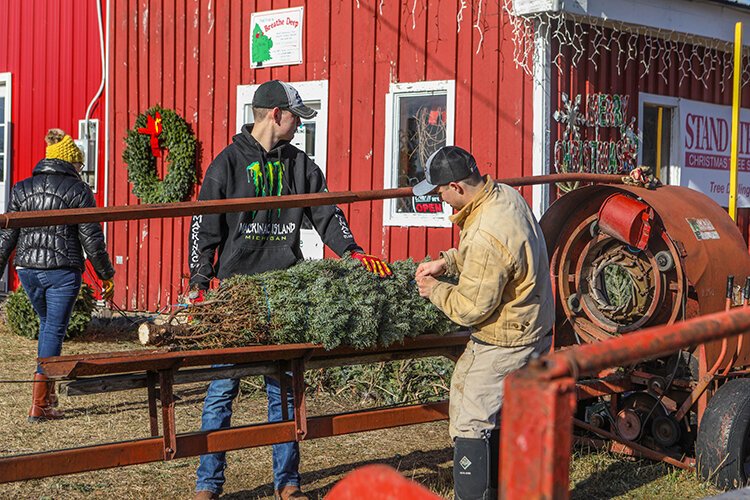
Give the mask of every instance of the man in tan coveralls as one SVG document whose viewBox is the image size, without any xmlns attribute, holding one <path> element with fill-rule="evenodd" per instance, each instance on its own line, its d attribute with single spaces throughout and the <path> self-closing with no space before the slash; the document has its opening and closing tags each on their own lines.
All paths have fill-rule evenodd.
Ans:
<svg viewBox="0 0 750 500">
<path fill-rule="evenodd" d="M 515 189 L 480 174 L 473 156 L 458 146 L 446 146 L 435 152 L 426 162 L 426 179 L 412 189 L 417 196 L 435 192 L 457 212 L 449 219 L 461 228 L 459 247 L 442 252 L 438 260 L 420 264 L 415 274 L 420 295 L 427 298 L 456 323 L 471 328 L 471 338 L 456 365 L 451 382 L 450 399 L 450 434 L 454 441 L 454 491 L 457 500 L 497 498 L 498 413 L 502 405 L 504 379 L 511 372 L 524 366 L 533 355 L 549 350 L 554 319 L 554 306 L 546 245 L 541 229 L 524 199 Z M 455 276 L 458 280 L 456 285 L 436 280 L 441 275 Z"/>
</svg>

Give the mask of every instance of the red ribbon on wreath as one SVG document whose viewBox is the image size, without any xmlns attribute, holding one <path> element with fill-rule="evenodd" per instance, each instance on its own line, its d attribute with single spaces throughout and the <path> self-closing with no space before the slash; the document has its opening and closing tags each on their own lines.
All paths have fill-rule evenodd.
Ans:
<svg viewBox="0 0 750 500">
<path fill-rule="evenodd" d="M 162 154 L 162 150 L 159 145 L 158 138 L 163 129 L 162 120 L 160 113 L 156 112 L 154 117 L 150 116 L 147 116 L 147 126 L 139 128 L 137 130 L 139 134 L 150 135 L 150 143 L 153 156 L 161 158 Z"/>
</svg>

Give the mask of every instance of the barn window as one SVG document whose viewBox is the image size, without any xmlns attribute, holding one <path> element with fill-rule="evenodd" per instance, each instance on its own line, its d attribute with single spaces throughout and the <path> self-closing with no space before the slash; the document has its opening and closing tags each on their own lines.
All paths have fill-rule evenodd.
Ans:
<svg viewBox="0 0 750 500">
<path fill-rule="evenodd" d="M 678 114 L 679 98 L 641 92 L 639 96 L 639 126 L 642 136 L 642 143 L 639 151 L 640 159 L 640 164 L 649 166 L 661 180 L 664 184 L 680 185 L 680 162 L 679 153 L 680 135 Z"/>
<path fill-rule="evenodd" d="M 81 176 L 90 186 L 95 194 L 97 192 L 98 164 L 99 136 L 99 119 L 88 119 L 88 128 L 86 120 L 79 120 L 78 140 L 76 142 L 79 147 L 84 153 L 84 164 Z"/>
<path fill-rule="evenodd" d="M 673 115 L 673 108 L 659 105 L 644 104 L 643 121 L 642 164 L 651 167 L 653 172 L 666 184 L 670 184 L 669 166 L 673 164 L 671 156 L 671 147 Z"/>
<path fill-rule="evenodd" d="M 428 157 L 440 147 L 453 144 L 455 81 L 431 81 L 414 83 L 393 83 L 386 97 L 385 164 L 385 188 L 394 188 L 412 186 L 424 179 L 424 166 Z M 405 226 L 451 227 L 447 217 L 451 214 L 451 208 L 440 201 L 436 195 L 429 196 L 384 200 L 384 225 Z"/>
</svg>

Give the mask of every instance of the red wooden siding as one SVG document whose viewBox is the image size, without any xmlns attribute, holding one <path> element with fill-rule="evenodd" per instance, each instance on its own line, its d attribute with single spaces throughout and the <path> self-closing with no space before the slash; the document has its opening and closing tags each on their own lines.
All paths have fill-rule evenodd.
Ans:
<svg viewBox="0 0 750 500">
<path fill-rule="evenodd" d="M 329 80 L 329 117 L 327 175 L 331 191 L 383 188 L 385 99 L 390 83 L 444 80 L 456 80 L 456 144 L 472 150 L 483 169 L 494 176 L 507 177 L 531 174 L 531 80 L 513 65 L 511 30 L 495 2 L 484 2 L 481 28 L 485 39 L 478 54 L 479 32 L 474 26 L 477 14 L 466 8 L 459 34 L 456 26 L 457 2 L 419 1 L 412 16 L 413 1 L 384 1 L 380 14 L 380 0 L 253 1 L 179 0 L 112 0 L 112 112 L 109 202 L 114 205 L 136 204 L 121 158 L 125 131 L 132 126 L 137 114 L 157 103 L 176 109 L 191 124 L 199 142 L 198 170 L 200 179 L 211 161 L 230 141 L 235 129 L 236 87 L 277 78 L 289 81 Z M 130 310 L 157 309 L 176 302 L 185 281 L 188 218 L 172 220 L 110 224 L 108 234 L 116 271 L 116 303 Z M 344 207 L 358 241 L 366 250 L 392 259 L 421 258 L 450 246 L 457 237 L 452 229 L 388 228 L 382 226 L 382 202 L 367 202 Z M 305 5 L 303 65 L 255 70 L 249 68 L 249 38 L 251 12 Z"/>
<path fill-rule="evenodd" d="M 79 119 L 84 119 L 87 107 L 98 89 L 101 79 L 101 67 L 97 16 L 95 4 L 88 0 L 61 0 L 53 2 L 42 0 L 29 0 L 22 2 L 14 0 L 0 0 L 0 73 L 9 71 L 12 75 L 12 181 L 17 181 L 29 176 L 34 166 L 45 154 L 44 136 L 49 128 L 60 127 L 77 139 Z M 104 122 L 104 101 L 102 96 L 91 117 L 99 120 L 103 132 Z M 103 202 L 104 169 L 99 174 L 98 203 Z M 103 140 L 100 148 L 103 153 Z"/>
<path fill-rule="evenodd" d="M 89 0 L 0 0 L 0 73 L 10 72 L 12 81 L 11 156 L 12 181 L 16 182 L 31 175 L 32 169 L 45 153 L 44 136 L 49 128 L 60 127 L 76 139 L 78 135 L 78 120 L 84 119 L 87 108 L 99 87 L 101 80 L 101 62 L 96 4 Z M 97 202 L 101 207 L 104 197 L 104 95 L 101 96 L 90 118 L 99 119 L 101 130 Z M 15 277 L 11 277 L 10 289 L 15 289 Z"/>
</svg>

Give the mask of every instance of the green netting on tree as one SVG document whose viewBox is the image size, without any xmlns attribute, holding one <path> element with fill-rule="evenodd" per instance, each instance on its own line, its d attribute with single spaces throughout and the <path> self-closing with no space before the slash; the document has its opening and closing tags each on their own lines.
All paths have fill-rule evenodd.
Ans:
<svg viewBox="0 0 750 500">
<path fill-rule="evenodd" d="M 191 318 L 187 323 L 156 333 L 143 328 L 140 340 L 145 343 L 177 343 L 200 348 L 227 347 L 258 344 L 315 343 L 331 349 L 341 346 L 350 346 L 360 349 L 377 346 L 387 346 L 406 337 L 428 333 L 443 334 L 456 329 L 456 325 L 428 301 L 419 296 L 413 279 L 417 264 L 412 260 L 392 262 L 393 278 L 382 279 L 364 269 L 358 261 L 350 259 L 332 260 L 302 261 L 289 269 L 248 276 L 238 276 L 225 280 L 220 288 L 208 294 L 204 302 L 190 308 L 184 313 Z"/>
<path fill-rule="evenodd" d="M 9 294 L 4 304 L 5 313 L 11 333 L 31 339 L 37 339 L 39 334 L 39 320 L 23 287 L 19 286 L 15 291 Z M 86 329 L 90 322 L 95 305 L 93 291 L 87 284 L 83 284 L 76 300 L 65 338 L 71 338 L 81 335 Z"/>
</svg>

